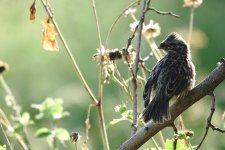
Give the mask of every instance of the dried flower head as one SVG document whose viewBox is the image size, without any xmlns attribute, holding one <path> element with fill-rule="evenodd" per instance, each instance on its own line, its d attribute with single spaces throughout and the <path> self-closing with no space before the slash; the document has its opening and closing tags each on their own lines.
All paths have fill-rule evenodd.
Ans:
<svg viewBox="0 0 225 150">
<path fill-rule="evenodd" d="M 203 0 L 184 0 L 183 8 L 184 7 L 192 7 L 196 8 L 200 6 L 202 4 Z"/>
<path fill-rule="evenodd" d="M 7 63 L 0 61 L 0 74 L 1 74 L 9 70 L 9 67 Z"/>
<path fill-rule="evenodd" d="M 158 37 L 156 36 L 160 35 L 160 27 L 158 23 L 154 23 L 154 21 L 152 20 L 150 20 L 149 24 L 145 26 L 143 26 L 143 28 L 142 32 L 144 36 L 148 39 Z"/>
<path fill-rule="evenodd" d="M 140 21 L 136 21 L 132 23 L 131 22 L 130 27 L 131 31 L 134 32 L 136 27 L 138 26 L 139 22 Z"/>
<path fill-rule="evenodd" d="M 79 133 L 77 132 L 73 132 L 70 134 L 70 138 L 71 142 L 72 142 L 76 143 L 81 137 Z"/>
<path fill-rule="evenodd" d="M 133 15 L 135 12 L 136 14 L 136 9 L 134 8 L 130 8 L 126 10 L 124 14 L 126 15 L 124 16 Z"/>
<path fill-rule="evenodd" d="M 105 79 L 104 83 L 105 81 L 105 83 L 109 83 L 110 79 L 110 77 L 114 75 L 114 68 L 113 61 L 111 59 L 112 55 L 111 57 L 111 53 L 115 53 L 113 52 L 118 51 L 118 49 L 112 50 L 106 49 L 103 47 L 99 48 L 96 50 L 98 51 L 97 53 L 93 55 L 93 59 L 98 62 L 102 62 L 103 67 L 102 72 Z"/>
<path fill-rule="evenodd" d="M 108 57 L 109 50 L 104 48 L 102 45 L 102 48 L 98 48 L 97 51 L 98 52 L 93 55 L 93 59 L 98 62 L 102 62 L 100 61 L 104 62 L 102 61 L 107 61 Z"/>
<path fill-rule="evenodd" d="M 133 64 L 135 59 L 136 55 L 135 49 L 130 45 L 128 49 L 129 50 L 123 49 L 123 57 L 124 63 L 131 64 Z"/>
</svg>

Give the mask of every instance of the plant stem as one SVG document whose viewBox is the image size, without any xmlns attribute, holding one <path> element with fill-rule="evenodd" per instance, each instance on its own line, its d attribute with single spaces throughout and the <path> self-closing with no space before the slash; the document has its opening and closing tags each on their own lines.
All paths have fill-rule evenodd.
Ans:
<svg viewBox="0 0 225 150">
<path fill-rule="evenodd" d="M 53 17 L 53 16 L 50 6 L 46 4 L 47 3 L 43 0 L 41 0 L 42 3 L 46 11 L 51 18 L 52 22 L 54 25 L 59 35 L 61 41 L 71 61 L 76 74 L 80 80 L 83 85 L 85 89 L 89 95 L 94 104 L 97 104 L 98 103 L 94 95 L 89 87 L 80 70 L 77 64 L 75 59 L 72 54 L 72 53 L 65 40 L 57 24 L 57 23 Z"/>
<path fill-rule="evenodd" d="M 104 149 L 106 150 L 110 150 L 109 145 L 107 134 L 106 130 L 105 121 L 103 115 L 102 103 L 101 105 L 102 101 L 99 101 L 98 105 L 97 106 L 98 110 L 97 108 L 98 112 L 99 120 L 101 127 L 101 133 L 103 141 Z"/>
<path fill-rule="evenodd" d="M 191 41 L 193 28 L 194 14 L 195 9 L 193 6 L 191 9 L 190 15 L 189 26 L 189 30 L 188 43 L 191 44 Z"/>
<path fill-rule="evenodd" d="M 11 101 L 10 101 L 13 107 L 16 105 L 15 99 L 9 87 L 4 78 L 2 74 L 0 76 L 0 81 L 3 87 L 7 94 L 10 98 Z"/>
<path fill-rule="evenodd" d="M 7 118 L 5 114 L 2 110 L 1 108 L 0 111 L 0 124 L 6 128 L 12 127 L 12 126 Z M 27 144 L 21 136 L 22 135 L 20 135 L 16 133 L 15 135 L 16 139 L 20 145 L 23 149 L 24 150 L 30 150 L 30 146 L 29 148 Z"/>
<path fill-rule="evenodd" d="M 1 122 L 0 121 L 0 126 L 2 130 L 4 136 L 6 140 L 7 146 L 10 150 L 13 150 L 10 143 L 8 138 L 5 132 Z"/>
<path fill-rule="evenodd" d="M 0 82 L 2 85 L 5 91 L 10 98 L 9 101 L 10 99 L 10 105 L 9 105 L 11 108 L 13 112 L 16 117 L 21 118 L 21 113 L 20 109 L 15 100 L 15 99 L 14 95 L 13 95 L 11 90 L 5 80 L 2 74 L 0 76 Z M 23 139 L 26 144 L 27 148 L 27 149 L 31 149 L 30 146 L 29 140 L 28 139 L 26 127 L 23 126 Z"/>
<path fill-rule="evenodd" d="M 165 147 L 165 143 L 164 138 L 162 134 L 162 131 L 159 131 L 159 137 L 161 144 L 164 150 Z"/>
<path fill-rule="evenodd" d="M 132 98 L 130 90 L 123 78 L 118 69 L 116 64 L 114 62 L 115 70 L 118 76 L 121 83 L 122 83 L 122 88 L 123 86 L 124 90 L 127 94 L 130 100 L 132 101 Z"/>
<path fill-rule="evenodd" d="M 91 3 L 94 14 L 96 26 L 97 32 L 99 42 L 99 46 L 101 49 L 102 45 L 101 34 L 99 24 L 97 13 L 96 9 L 95 2 L 94 0 L 91 0 Z"/>
<path fill-rule="evenodd" d="M 154 138 L 152 137 L 151 139 L 153 143 L 157 150 L 161 150 L 160 149 L 158 145 Z"/>
</svg>

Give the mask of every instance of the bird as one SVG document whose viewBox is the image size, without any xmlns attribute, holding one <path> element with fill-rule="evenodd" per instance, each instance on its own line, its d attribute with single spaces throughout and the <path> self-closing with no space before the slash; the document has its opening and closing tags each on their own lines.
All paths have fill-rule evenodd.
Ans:
<svg viewBox="0 0 225 150">
<path fill-rule="evenodd" d="M 169 108 L 169 102 L 171 99 L 178 98 L 184 96 L 194 87 L 195 83 L 195 67 L 191 59 L 190 48 L 186 41 L 182 38 L 180 34 L 173 32 L 168 35 L 165 40 L 163 40 L 157 48 L 164 50 L 165 56 L 159 61 L 156 64 L 153 68 L 147 81 L 145 85 L 143 93 L 144 105 L 145 108 L 142 114 L 143 120 L 145 123 L 151 120 L 156 123 L 162 123 L 171 119 Z"/>
</svg>

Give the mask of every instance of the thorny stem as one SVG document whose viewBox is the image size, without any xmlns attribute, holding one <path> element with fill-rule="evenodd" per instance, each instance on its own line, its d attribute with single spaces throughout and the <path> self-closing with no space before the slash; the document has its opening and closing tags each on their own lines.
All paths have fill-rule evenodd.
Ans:
<svg viewBox="0 0 225 150">
<path fill-rule="evenodd" d="M 72 53 L 65 40 L 57 24 L 57 23 L 53 17 L 53 14 L 50 7 L 45 1 L 46 0 L 41 0 L 42 3 L 46 11 L 51 18 L 52 22 L 54 25 L 59 35 L 61 42 L 62 42 L 65 49 L 71 61 L 76 74 L 80 80 L 90 97 L 94 104 L 97 104 L 98 103 L 94 95 L 86 82 L 86 81 L 83 76 L 77 64 L 75 59 L 72 54 Z"/>
<path fill-rule="evenodd" d="M 5 132 L 1 122 L 0 121 L 0 126 L 2 130 L 4 136 L 6 140 L 7 146 L 10 150 L 13 150 L 10 143 L 8 138 Z"/>
<path fill-rule="evenodd" d="M 116 24 L 122 16 L 123 16 L 126 11 L 127 10 L 132 7 L 138 5 L 139 5 L 139 4 L 141 0 L 138 0 L 134 2 L 129 5 L 128 7 L 123 10 L 115 20 L 111 26 L 108 32 L 105 44 L 107 50 L 109 42 L 109 40 L 111 33 L 114 28 Z"/>
<path fill-rule="evenodd" d="M 189 30 L 188 43 L 191 44 L 191 40 L 192 36 L 193 28 L 194 14 L 195 8 L 193 7 L 191 8 L 190 17 L 189 26 Z"/>
</svg>

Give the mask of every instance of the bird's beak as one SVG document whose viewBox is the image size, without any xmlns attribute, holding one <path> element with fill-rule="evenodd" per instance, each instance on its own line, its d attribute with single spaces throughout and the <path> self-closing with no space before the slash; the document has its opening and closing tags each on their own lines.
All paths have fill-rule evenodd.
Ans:
<svg viewBox="0 0 225 150">
<path fill-rule="evenodd" d="M 160 43 L 160 45 L 158 47 L 158 49 L 165 49 L 165 43 L 164 42 Z"/>
</svg>

